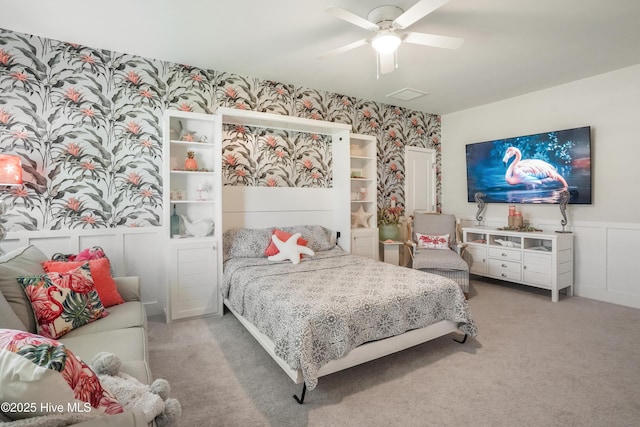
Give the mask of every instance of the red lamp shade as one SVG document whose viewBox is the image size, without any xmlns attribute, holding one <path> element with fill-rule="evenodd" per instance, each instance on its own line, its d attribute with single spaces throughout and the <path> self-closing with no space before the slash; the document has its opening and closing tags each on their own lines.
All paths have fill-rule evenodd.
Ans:
<svg viewBox="0 0 640 427">
<path fill-rule="evenodd" d="M 22 185 L 22 173 L 21 160 L 19 156 L 0 154 L 0 185 Z"/>
</svg>

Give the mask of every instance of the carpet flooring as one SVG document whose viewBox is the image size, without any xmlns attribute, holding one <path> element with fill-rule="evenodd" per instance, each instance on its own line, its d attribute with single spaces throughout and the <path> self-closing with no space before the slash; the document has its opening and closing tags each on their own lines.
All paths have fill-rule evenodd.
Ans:
<svg viewBox="0 0 640 427">
<path fill-rule="evenodd" d="M 165 324 L 158 318 L 149 321 L 149 344 L 151 368 L 155 378 L 166 378 L 172 386 L 172 395 L 181 402 L 184 411 L 179 426 L 617 426 L 640 426 L 640 310 L 578 297 L 561 296 L 559 303 L 551 303 L 549 292 L 522 286 L 472 280 L 469 306 L 479 328 L 479 336 L 459 345 L 449 335 L 356 367 L 321 378 L 316 389 L 307 393 L 305 405 L 298 405 L 291 397 L 301 391 L 232 315 L 194 319 Z"/>
</svg>

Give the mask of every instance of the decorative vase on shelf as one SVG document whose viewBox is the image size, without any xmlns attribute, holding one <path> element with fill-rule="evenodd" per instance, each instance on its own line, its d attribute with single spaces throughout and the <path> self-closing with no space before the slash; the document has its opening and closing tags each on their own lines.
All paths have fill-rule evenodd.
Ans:
<svg viewBox="0 0 640 427">
<path fill-rule="evenodd" d="M 189 171 L 194 171 L 198 169 L 197 161 L 196 161 L 195 157 L 195 153 L 192 151 L 188 151 L 187 154 L 187 159 L 185 159 L 185 169 Z"/>
<path fill-rule="evenodd" d="M 379 224 L 379 239 L 382 241 L 388 240 L 399 241 L 400 239 L 400 229 L 398 224 Z"/>
<path fill-rule="evenodd" d="M 170 232 L 171 238 L 180 234 L 180 218 L 177 213 L 176 210 L 176 205 L 174 204 L 173 208 L 173 212 L 170 218 Z"/>
</svg>

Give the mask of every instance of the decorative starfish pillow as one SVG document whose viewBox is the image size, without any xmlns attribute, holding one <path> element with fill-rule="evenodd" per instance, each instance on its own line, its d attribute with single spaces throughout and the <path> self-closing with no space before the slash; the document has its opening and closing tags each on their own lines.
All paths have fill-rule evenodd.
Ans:
<svg viewBox="0 0 640 427">
<path fill-rule="evenodd" d="M 282 242 L 286 242 L 293 234 L 293 233 L 288 232 L 275 228 L 272 233 L 272 234 L 277 236 Z M 271 238 L 270 243 L 265 252 L 265 256 L 270 256 L 275 255 L 279 253 L 279 250 Z M 308 242 L 305 238 L 299 237 L 296 244 L 303 246 L 307 246 Z"/>
<path fill-rule="evenodd" d="M 300 261 L 300 255 L 305 254 L 311 256 L 315 255 L 313 251 L 308 247 L 297 244 L 298 238 L 301 238 L 301 233 L 294 234 L 285 241 L 280 240 L 276 234 L 272 234 L 272 240 L 278 249 L 280 253 L 268 257 L 268 261 L 281 261 L 289 259 L 294 264 L 298 264 Z"/>
</svg>

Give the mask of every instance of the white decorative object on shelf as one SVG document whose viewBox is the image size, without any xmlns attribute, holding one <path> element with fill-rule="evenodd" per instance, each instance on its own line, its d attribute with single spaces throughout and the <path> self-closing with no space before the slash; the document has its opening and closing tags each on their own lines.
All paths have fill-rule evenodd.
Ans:
<svg viewBox="0 0 640 427">
<path fill-rule="evenodd" d="M 519 248 L 521 247 L 520 243 L 518 243 L 511 241 L 500 239 L 495 239 L 495 242 L 503 246 L 508 247 L 514 247 Z"/>
<path fill-rule="evenodd" d="M 361 187 L 358 194 L 358 200 L 363 201 L 367 201 L 368 197 L 367 187 Z"/>
<path fill-rule="evenodd" d="M 181 215 L 185 228 L 186 234 L 196 237 L 204 237 L 212 234 L 214 230 L 214 224 L 213 220 L 204 219 L 196 221 L 190 221 L 185 215 Z"/>
<path fill-rule="evenodd" d="M 357 227 L 361 226 L 365 228 L 369 228 L 369 220 L 373 215 L 372 213 L 368 213 L 364 211 L 364 209 L 361 205 L 356 212 L 352 212 L 351 214 L 353 221 L 353 226 L 357 228 Z"/>
<path fill-rule="evenodd" d="M 198 198 L 199 201 L 204 201 L 208 200 L 208 194 L 211 189 L 211 184 L 208 182 L 204 182 L 200 184 L 199 184 L 197 188 Z M 204 198 L 202 193 L 206 193 L 205 194 Z"/>
</svg>

